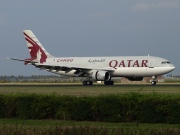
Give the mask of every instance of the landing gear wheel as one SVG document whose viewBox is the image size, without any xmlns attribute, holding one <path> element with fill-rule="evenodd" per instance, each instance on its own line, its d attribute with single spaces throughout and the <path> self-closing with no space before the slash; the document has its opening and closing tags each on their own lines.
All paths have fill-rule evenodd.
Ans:
<svg viewBox="0 0 180 135">
<path fill-rule="evenodd" d="M 152 81 L 151 83 L 152 85 L 156 85 L 156 81 Z"/>
<path fill-rule="evenodd" d="M 87 81 L 83 81 L 83 85 L 87 85 Z"/>
<path fill-rule="evenodd" d="M 114 85 L 114 81 L 104 81 L 104 85 Z"/>
<path fill-rule="evenodd" d="M 83 85 L 93 85 L 93 82 L 91 81 L 83 81 Z"/>
<path fill-rule="evenodd" d="M 90 82 L 89 85 L 93 85 L 93 81 L 88 81 Z"/>
</svg>

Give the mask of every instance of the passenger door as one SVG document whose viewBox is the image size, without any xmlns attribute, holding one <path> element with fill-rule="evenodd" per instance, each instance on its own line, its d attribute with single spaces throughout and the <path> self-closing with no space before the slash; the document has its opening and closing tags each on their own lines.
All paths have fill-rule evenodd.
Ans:
<svg viewBox="0 0 180 135">
<path fill-rule="evenodd" d="M 154 62 L 155 60 L 154 59 L 150 59 L 149 66 L 149 68 L 154 68 Z"/>
</svg>

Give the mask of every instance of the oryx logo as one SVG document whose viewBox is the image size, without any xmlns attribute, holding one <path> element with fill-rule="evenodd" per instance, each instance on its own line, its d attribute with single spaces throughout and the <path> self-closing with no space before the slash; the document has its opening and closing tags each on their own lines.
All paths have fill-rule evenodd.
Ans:
<svg viewBox="0 0 180 135">
<path fill-rule="evenodd" d="M 37 58 L 40 63 L 46 62 L 46 60 L 47 56 L 43 50 L 38 44 L 37 42 L 39 41 L 35 38 L 37 37 L 31 37 L 29 36 L 25 33 L 24 33 L 26 41 L 28 42 L 28 47 L 31 57 L 31 58 L 36 59 Z M 34 41 L 33 38 L 36 40 L 38 41 Z"/>
</svg>

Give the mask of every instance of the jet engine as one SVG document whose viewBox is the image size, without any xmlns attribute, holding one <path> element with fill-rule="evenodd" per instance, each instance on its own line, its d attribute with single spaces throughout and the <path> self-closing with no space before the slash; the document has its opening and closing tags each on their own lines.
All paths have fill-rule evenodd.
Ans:
<svg viewBox="0 0 180 135">
<path fill-rule="evenodd" d="M 92 76 L 91 74 L 92 79 L 96 80 L 97 81 L 109 81 L 111 78 L 110 73 L 106 71 L 93 71 Z"/>
<path fill-rule="evenodd" d="M 142 81 L 143 79 L 143 77 L 127 77 L 128 80 L 133 81 Z"/>
</svg>

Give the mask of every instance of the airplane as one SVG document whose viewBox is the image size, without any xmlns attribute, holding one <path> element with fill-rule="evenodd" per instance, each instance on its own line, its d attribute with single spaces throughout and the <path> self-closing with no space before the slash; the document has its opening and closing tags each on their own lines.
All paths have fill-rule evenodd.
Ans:
<svg viewBox="0 0 180 135">
<path fill-rule="evenodd" d="M 25 65 L 30 64 L 42 70 L 61 75 L 77 77 L 86 77 L 86 80 L 82 81 L 83 85 L 93 85 L 93 81 L 104 81 L 104 85 L 114 85 L 113 77 L 125 77 L 131 81 L 139 81 L 143 80 L 143 77 L 152 77 L 151 85 L 156 85 L 157 80 L 157 76 L 165 74 L 170 72 L 174 70 L 175 66 L 166 59 L 158 57 L 152 56 L 121 56 L 99 57 L 55 57 L 48 53 L 36 37 L 31 30 L 22 30 L 25 37 L 29 51 L 31 57 L 26 59 L 8 58 L 12 60 L 23 61 Z"/>
</svg>

